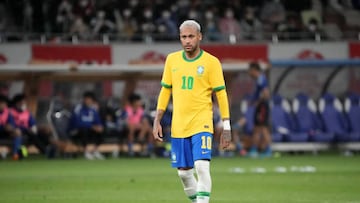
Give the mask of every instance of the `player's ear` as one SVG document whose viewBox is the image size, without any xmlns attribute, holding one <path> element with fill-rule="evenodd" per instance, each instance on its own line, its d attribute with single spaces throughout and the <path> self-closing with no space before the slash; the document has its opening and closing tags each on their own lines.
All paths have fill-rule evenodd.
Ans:
<svg viewBox="0 0 360 203">
<path fill-rule="evenodd" d="M 197 33 L 199 34 L 199 39 L 201 42 L 202 38 L 202 33 L 201 32 Z"/>
</svg>

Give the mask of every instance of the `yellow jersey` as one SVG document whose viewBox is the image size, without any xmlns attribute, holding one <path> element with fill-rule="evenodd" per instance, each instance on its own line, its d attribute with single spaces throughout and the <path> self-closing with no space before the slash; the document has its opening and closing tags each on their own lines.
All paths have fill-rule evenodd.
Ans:
<svg viewBox="0 0 360 203">
<path fill-rule="evenodd" d="M 225 85 L 221 63 L 216 57 L 202 50 L 195 59 L 187 59 L 184 51 L 179 51 L 169 54 L 166 60 L 161 83 L 164 88 L 171 88 L 172 92 L 173 110 L 171 133 L 173 138 L 185 138 L 201 132 L 208 132 L 213 133 L 213 122 L 212 99 L 212 92 L 225 89 Z"/>
</svg>

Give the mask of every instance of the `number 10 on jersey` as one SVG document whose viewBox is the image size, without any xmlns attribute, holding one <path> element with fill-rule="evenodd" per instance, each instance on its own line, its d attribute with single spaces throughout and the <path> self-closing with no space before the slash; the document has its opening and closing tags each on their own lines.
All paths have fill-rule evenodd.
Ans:
<svg viewBox="0 0 360 203">
<path fill-rule="evenodd" d="M 201 147 L 202 149 L 206 149 L 211 150 L 212 148 L 212 137 L 210 136 L 201 136 L 202 143 Z"/>
<path fill-rule="evenodd" d="M 193 89 L 194 78 L 191 76 L 186 77 L 188 76 L 182 76 L 182 84 L 181 88 L 183 89 L 187 89 L 189 90 Z"/>
</svg>

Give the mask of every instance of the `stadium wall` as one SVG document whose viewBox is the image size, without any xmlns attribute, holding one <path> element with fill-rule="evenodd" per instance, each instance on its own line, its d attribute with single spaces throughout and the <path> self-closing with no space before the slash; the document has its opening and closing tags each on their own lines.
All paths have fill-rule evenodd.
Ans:
<svg viewBox="0 0 360 203">
<path fill-rule="evenodd" d="M 128 69 L 141 66 L 140 71 L 144 74 L 154 74 L 153 67 L 157 68 L 156 77 L 152 77 L 147 80 L 143 79 L 136 85 L 135 90 L 142 93 L 149 98 L 154 98 L 159 88 L 158 81 L 161 74 L 162 65 L 168 53 L 181 49 L 180 43 L 160 44 L 113 44 L 109 45 L 95 44 L 30 44 L 26 43 L 12 44 L 0 44 L 0 69 L 7 65 L 24 65 L 31 71 L 33 64 L 48 64 L 47 70 L 51 71 L 53 64 L 68 64 L 75 63 L 89 65 L 103 69 L 109 68 L 109 65 L 121 65 Z M 243 70 L 249 61 L 259 61 L 265 63 L 274 64 L 269 72 L 272 90 L 274 89 L 286 69 L 280 68 L 273 62 L 300 61 L 316 61 L 351 60 L 360 58 L 360 42 L 323 42 L 319 43 L 307 42 L 292 43 L 264 43 L 229 45 L 225 44 L 205 44 L 202 48 L 219 57 L 223 64 L 232 66 L 232 72 L 226 75 L 233 103 L 238 103 L 244 96 L 252 91 L 252 82 Z M 318 97 L 324 88 L 319 88 L 325 84 L 329 76 L 339 67 L 331 64 L 322 67 L 314 66 L 292 66 L 293 70 L 288 73 L 277 90 L 287 97 L 293 97 L 298 91 L 303 91 L 314 97 Z M 335 75 L 327 89 L 338 96 L 346 91 L 360 92 L 360 74 L 359 69 L 353 66 L 349 68 L 344 67 Z M 121 97 L 125 86 L 123 81 L 115 80 L 87 83 L 83 81 L 79 84 L 73 84 L 79 88 L 70 88 L 72 92 L 67 96 L 76 98 L 81 89 L 98 89 L 106 97 Z M 69 83 L 66 88 L 60 81 L 53 85 L 51 81 L 40 81 L 40 97 L 46 97 L 53 96 L 60 89 L 69 89 Z M 10 95 L 19 91 L 23 86 L 21 81 L 10 83 Z M 237 66 L 239 71 L 234 72 Z"/>
</svg>

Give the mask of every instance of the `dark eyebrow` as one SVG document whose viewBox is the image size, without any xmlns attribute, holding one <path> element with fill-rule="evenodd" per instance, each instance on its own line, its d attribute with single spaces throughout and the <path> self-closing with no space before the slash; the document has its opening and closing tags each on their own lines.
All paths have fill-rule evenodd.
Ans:
<svg viewBox="0 0 360 203">
<path fill-rule="evenodd" d="M 179 36 L 184 37 L 191 37 L 196 35 L 192 34 L 186 35 L 184 34 Z"/>
</svg>

